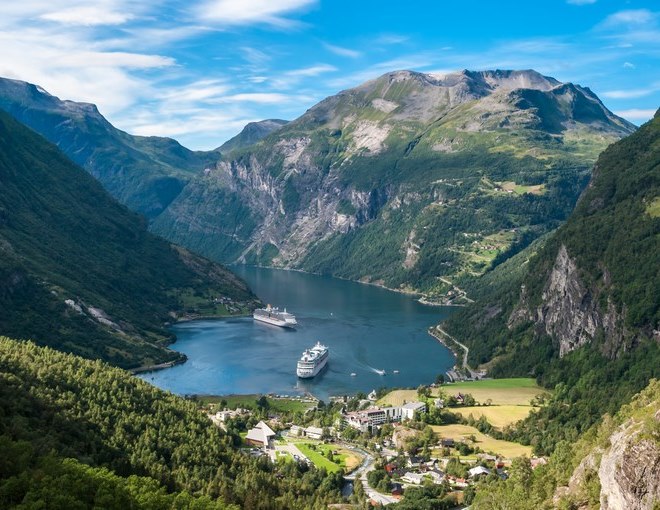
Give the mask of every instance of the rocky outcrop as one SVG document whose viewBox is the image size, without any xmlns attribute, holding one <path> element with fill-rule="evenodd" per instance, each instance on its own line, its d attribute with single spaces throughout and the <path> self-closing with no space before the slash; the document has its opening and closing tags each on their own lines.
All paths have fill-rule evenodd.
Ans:
<svg viewBox="0 0 660 510">
<path fill-rule="evenodd" d="M 560 357 L 592 341 L 598 333 L 602 332 L 607 340 L 603 346 L 604 354 L 611 358 L 615 357 L 624 349 L 628 347 L 626 342 L 630 335 L 623 326 L 624 314 L 617 311 L 615 305 L 609 300 L 604 311 L 599 304 L 599 291 L 586 285 L 581 278 L 579 269 L 574 259 L 570 257 L 566 246 L 561 244 L 541 296 L 541 305 L 534 307 L 530 306 L 526 288 L 522 286 L 518 305 L 510 315 L 508 323 L 510 328 L 524 321 L 533 321 L 541 332 L 551 337 L 558 344 Z M 604 271 L 604 284 L 607 283 L 607 271 Z"/>
<path fill-rule="evenodd" d="M 602 457 L 598 473 L 601 487 L 600 498 L 601 510 L 651 510 L 657 508 L 657 504 L 660 500 L 660 444 L 657 436 L 645 434 L 638 422 L 632 421 L 621 426 L 610 438 L 611 445 Z M 654 419 L 656 432 L 660 426 L 660 410 L 655 413 Z"/>
</svg>

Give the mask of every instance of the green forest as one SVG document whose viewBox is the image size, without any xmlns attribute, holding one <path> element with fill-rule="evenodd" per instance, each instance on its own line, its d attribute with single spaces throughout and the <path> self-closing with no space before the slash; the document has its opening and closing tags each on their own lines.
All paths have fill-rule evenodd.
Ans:
<svg viewBox="0 0 660 510">
<path fill-rule="evenodd" d="M 271 464 L 269 460 L 258 459 L 239 451 L 240 436 L 223 433 L 191 402 L 162 391 L 117 368 L 25 342 L 0 337 L 0 444 L 3 454 L 0 463 L 0 507 L 33 508 L 193 508 L 197 509 L 238 507 L 256 509 L 323 509 L 328 503 L 340 500 L 341 474 L 334 475 L 294 462 Z"/>
</svg>

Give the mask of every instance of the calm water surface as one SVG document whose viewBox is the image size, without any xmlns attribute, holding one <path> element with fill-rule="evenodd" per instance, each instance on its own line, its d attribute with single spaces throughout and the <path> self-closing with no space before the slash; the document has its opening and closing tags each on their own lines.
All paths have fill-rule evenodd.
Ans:
<svg viewBox="0 0 660 510">
<path fill-rule="evenodd" d="M 426 332 L 427 328 L 450 314 L 449 308 L 423 306 L 412 297 L 353 282 L 297 272 L 240 266 L 232 269 L 247 281 L 255 293 L 266 303 L 285 308 L 296 315 L 299 324 L 296 330 L 284 329 L 255 321 L 251 318 L 194 321 L 174 326 L 178 340 L 172 347 L 186 354 L 189 359 L 185 364 L 143 375 L 144 379 L 162 388 L 180 394 L 237 394 L 260 393 L 294 394 L 309 392 L 322 399 L 332 395 L 369 391 L 383 386 L 412 387 L 431 382 L 454 365 L 454 355 Z M 318 339 L 330 348 L 330 358 L 327 368 L 312 380 L 299 380 L 295 374 L 296 363 L 304 349 L 312 346 Z M 386 375 L 378 375 L 377 370 L 386 370 Z"/>
</svg>

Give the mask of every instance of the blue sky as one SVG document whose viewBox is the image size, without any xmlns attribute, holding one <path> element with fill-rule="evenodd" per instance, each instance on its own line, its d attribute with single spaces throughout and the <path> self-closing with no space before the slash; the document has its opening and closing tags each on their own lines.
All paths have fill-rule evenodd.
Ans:
<svg viewBox="0 0 660 510">
<path fill-rule="evenodd" d="M 539 2 L 411 0 L 407 2 L 379 0 L 17 0 L 0 4 L 0 76 L 34 82 L 62 99 L 93 102 L 107 118 L 117 126 L 135 134 L 171 136 L 193 149 L 211 149 L 239 131 L 246 122 L 267 118 L 293 119 L 325 97 L 392 70 L 409 69 L 425 72 L 439 72 L 463 69 L 534 69 L 558 79 L 591 87 L 611 110 L 637 124 L 649 119 L 660 104 L 660 5 L 650 1 L 560 0 Z"/>
</svg>

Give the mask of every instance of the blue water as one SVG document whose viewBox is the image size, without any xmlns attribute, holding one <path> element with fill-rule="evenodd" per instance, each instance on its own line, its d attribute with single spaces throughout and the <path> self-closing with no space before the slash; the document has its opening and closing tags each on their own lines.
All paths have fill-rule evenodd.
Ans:
<svg viewBox="0 0 660 510">
<path fill-rule="evenodd" d="M 450 313 L 450 309 L 422 305 L 409 296 L 353 282 L 297 272 L 238 266 L 233 270 L 246 280 L 257 295 L 266 303 L 285 308 L 296 315 L 299 324 L 296 330 L 284 329 L 255 321 L 251 318 L 194 321 L 177 325 L 173 328 L 179 340 L 171 347 L 189 356 L 185 364 L 143 375 L 144 379 L 162 388 L 180 394 L 232 394 L 271 393 L 292 395 L 307 392 L 325 400 L 331 395 L 350 394 L 360 391 L 368 392 L 379 387 L 414 387 L 432 382 L 438 373 L 443 373 L 454 365 L 454 355 L 426 332 L 428 327 L 439 322 Z M 330 360 L 327 368 L 312 380 L 299 380 L 295 374 L 296 363 L 304 349 L 312 346 L 318 339 L 330 348 Z M 386 370 L 386 375 L 376 374 L 377 370 Z"/>
</svg>

